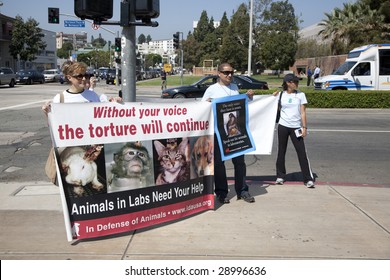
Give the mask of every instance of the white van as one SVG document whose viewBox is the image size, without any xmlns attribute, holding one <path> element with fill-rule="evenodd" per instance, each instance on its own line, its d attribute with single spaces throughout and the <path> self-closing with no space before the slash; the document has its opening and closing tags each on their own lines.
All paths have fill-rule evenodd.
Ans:
<svg viewBox="0 0 390 280">
<path fill-rule="evenodd" d="M 346 60 L 332 75 L 325 76 L 317 78 L 314 82 L 315 89 L 330 90 L 390 90 L 390 44 L 374 44 L 356 48 L 350 51 Z"/>
</svg>

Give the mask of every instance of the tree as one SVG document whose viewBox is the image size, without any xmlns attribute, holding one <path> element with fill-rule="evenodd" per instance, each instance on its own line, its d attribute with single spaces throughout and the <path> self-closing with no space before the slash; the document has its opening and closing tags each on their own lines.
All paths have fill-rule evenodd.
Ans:
<svg viewBox="0 0 390 280">
<path fill-rule="evenodd" d="M 147 54 L 145 58 L 145 69 L 151 68 L 155 68 L 154 67 L 162 62 L 162 56 L 158 54 Z"/>
<path fill-rule="evenodd" d="M 386 20 L 386 12 L 381 13 L 381 9 L 390 2 L 390 1 L 380 1 L 380 4 L 376 1 L 370 1 L 362 0 L 353 4 L 345 3 L 342 9 L 336 8 L 330 13 L 325 13 L 326 19 L 320 23 L 324 28 L 318 33 L 325 39 L 331 39 L 331 50 L 334 55 L 345 53 L 352 48 L 363 44 L 382 43 L 389 42 L 390 38 L 390 27 Z"/>
<path fill-rule="evenodd" d="M 256 38 L 255 56 L 261 63 L 264 67 L 277 70 L 282 70 L 287 69 L 294 64 L 298 45 L 298 25 L 293 6 L 287 1 L 282 1 L 271 3 L 270 8 L 263 12 L 263 21 L 256 29 L 255 39 Z"/>
<path fill-rule="evenodd" d="M 94 48 L 102 49 L 106 44 L 108 42 L 102 38 L 101 34 L 99 34 L 99 38 L 93 40 L 91 43 Z"/>
<path fill-rule="evenodd" d="M 110 55 L 108 51 L 94 50 L 87 53 L 84 53 L 78 54 L 77 59 L 79 62 L 83 62 L 92 67 L 93 68 L 97 69 L 100 67 L 105 67 L 110 64 L 109 63 L 110 59 Z"/>
<path fill-rule="evenodd" d="M 195 29 L 193 34 L 195 39 L 199 42 L 202 42 L 208 33 L 215 31 L 214 30 L 214 26 L 211 26 L 208 18 L 207 13 L 204 9 L 201 14 L 201 16 L 198 22 L 196 29 Z"/>
<path fill-rule="evenodd" d="M 194 65 L 195 66 L 198 66 L 200 60 L 198 56 L 198 51 L 200 48 L 200 44 L 199 42 L 195 40 L 195 38 L 191 32 L 189 32 L 187 36 L 187 39 L 183 41 L 183 45 L 184 61 L 183 60 L 184 65 L 183 67 L 187 69 L 192 69 Z"/>
<path fill-rule="evenodd" d="M 70 54 L 73 49 L 73 44 L 70 42 L 65 42 L 61 48 L 57 50 L 57 57 L 64 59 L 66 59 L 70 57 Z"/>
<path fill-rule="evenodd" d="M 142 44 L 146 42 L 146 38 L 144 34 L 140 34 L 140 36 L 138 38 L 138 44 Z"/>
<path fill-rule="evenodd" d="M 22 61 L 32 61 L 36 59 L 36 55 L 42 50 L 45 50 L 46 44 L 43 40 L 44 34 L 42 33 L 42 29 L 38 27 L 39 23 L 35 19 L 29 18 L 25 23 L 22 17 L 16 16 L 14 24 L 13 32 L 11 42 L 9 47 L 9 51 L 13 58 L 17 59 L 19 54 Z"/>
<path fill-rule="evenodd" d="M 241 4 L 236 11 L 232 17 L 231 21 L 230 26 L 226 28 L 223 38 L 223 40 L 220 52 L 220 58 L 221 62 L 228 62 L 236 69 L 243 72 L 247 69 L 248 61 L 247 59 L 248 49 L 249 16 L 246 4 Z"/>
<path fill-rule="evenodd" d="M 227 17 L 227 15 L 225 11 L 220 21 L 220 24 L 215 30 L 216 37 L 219 42 L 220 45 L 222 45 L 222 42 L 223 36 L 227 28 L 229 27 L 230 23 Z"/>
</svg>

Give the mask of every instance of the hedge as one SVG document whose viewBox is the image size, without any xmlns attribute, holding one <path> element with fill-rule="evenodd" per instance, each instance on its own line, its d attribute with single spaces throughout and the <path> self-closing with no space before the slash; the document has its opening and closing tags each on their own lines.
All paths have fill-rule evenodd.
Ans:
<svg viewBox="0 0 390 280">
<path fill-rule="evenodd" d="M 308 100 L 308 107 L 315 108 L 390 108 L 390 91 L 359 91 L 337 90 L 331 91 L 308 89 L 301 89 L 305 93 Z M 266 91 L 256 90 L 254 94 L 271 94 L 274 92 L 269 90 Z"/>
</svg>

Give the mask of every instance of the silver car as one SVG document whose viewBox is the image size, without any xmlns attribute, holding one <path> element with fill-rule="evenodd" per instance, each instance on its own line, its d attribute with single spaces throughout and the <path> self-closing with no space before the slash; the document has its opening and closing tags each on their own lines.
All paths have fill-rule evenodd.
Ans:
<svg viewBox="0 0 390 280">
<path fill-rule="evenodd" d="M 45 82 L 59 82 L 61 77 L 61 74 L 59 70 L 57 69 L 51 69 L 47 70 L 44 70 L 43 73 L 45 80 Z"/>
</svg>

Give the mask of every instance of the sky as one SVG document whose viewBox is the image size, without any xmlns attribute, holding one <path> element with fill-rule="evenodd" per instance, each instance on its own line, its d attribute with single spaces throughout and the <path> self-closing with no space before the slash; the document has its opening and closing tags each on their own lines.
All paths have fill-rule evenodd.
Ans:
<svg viewBox="0 0 390 280">
<path fill-rule="evenodd" d="M 229 19 L 241 3 L 248 3 L 248 0 L 160 0 L 160 16 L 154 20 L 159 23 L 159 27 L 136 27 L 136 37 L 142 34 L 151 36 L 153 40 L 158 40 L 171 39 L 173 34 L 178 31 L 183 33 L 185 37 L 192 29 L 193 21 L 198 21 L 203 10 L 206 10 L 209 18 L 213 17 L 214 21 L 219 21 L 222 17 L 223 13 L 226 12 Z M 43 29 L 56 32 L 72 33 L 87 32 L 89 40 L 92 35 L 96 38 L 101 34 L 104 39 L 113 41 L 117 34 L 121 34 L 121 27 L 113 25 L 103 25 L 97 31 L 93 30 L 90 22 L 85 22 L 85 28 L 74 28 L 64 27 L 64 20 L 80 20 L 74 16 L 74 0 L 0 0 L 3 4 L 0 8 L 0 13 L 13 18 L 19 15 L 25 20 L 31 17 L 39 22 L 39 27 Z M 317 23 L 326 18 L 324 13 L 329 13 L 336 7 L 343 7 L 343 3 L 352 3 L 357 1 L 355 0 L 288 0 L 294 6 L 295 14 L 301 20 L 300 27 L 303 28 Z M 47 7 L 55 7 L 60 9 L 60 24 L 49 24 Z M 111 21 L 119 21 L 120 15 L 120 0 L 114 0 L 114 13 Z"/>
</svg>

